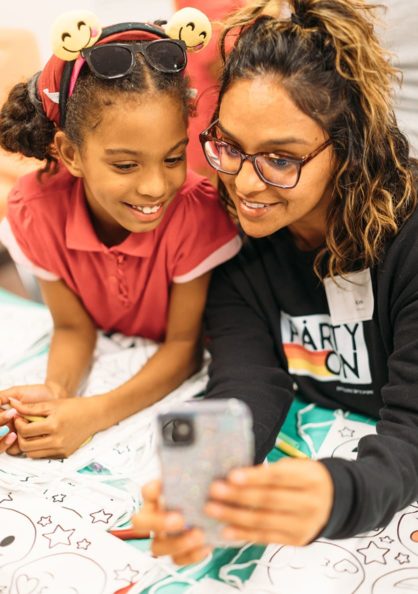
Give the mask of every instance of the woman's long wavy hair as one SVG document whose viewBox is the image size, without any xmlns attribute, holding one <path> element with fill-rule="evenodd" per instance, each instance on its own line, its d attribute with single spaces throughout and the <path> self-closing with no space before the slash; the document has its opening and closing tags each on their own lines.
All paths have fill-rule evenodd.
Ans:
<svg viewBox="0 0 418 594">
<path fill-rule="evenodd" d="M 365 5 L 364 0 L 289 0 L 287 16 L 268 16 L 264 13 L 271 0 L 258 0 L 230 18 L 226 23 L 221 41 L 224 65 L 217 111 L 224 95 L 235 81 L 273 74 L 286 90 L 298 108 L 318 123 L 331 139 L 335 156 L 334 199 L 329 209 L 325 244 L 316 257 L 314 270 L 320 278 L 339 275 L 376 264 L 383 254 L 385 246 L 417 206 L 416 163 L 410 159 L 408 141 L 398 128 L 393 109 L 393 84 L 399 82 L 399 73 L 390 63 L 389 55 L 382 49 L 374 32 L 374 11 L 378 6 Z M 227 56 L 225 48 L 235 36 L 235 45 Z M 230 210 L 231 203 L 221 186 L 222 197 Z"/>
</svg>

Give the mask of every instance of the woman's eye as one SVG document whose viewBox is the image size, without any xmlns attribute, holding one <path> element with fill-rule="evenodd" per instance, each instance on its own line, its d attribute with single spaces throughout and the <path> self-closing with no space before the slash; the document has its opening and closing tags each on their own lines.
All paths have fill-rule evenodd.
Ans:
<svg viewBox="0 0 418 594">
<path fill-rule="evenodd" d="M 283 170 L 291 167 L 293 164 L 291 160 L 281 157 L 269 157 L 269 161 L 271 165 L 277 169 Z"/>
<path fill-rule="evenodd" d="M 219 143 L 218 147 L 218 151 L 222 154 L 222 152 L 225 156 L 232 157 L 236 157 L 240 155 L 240 151 L 235 147 L 234 146 L 227 143 Z"/>
<path fill-rule="evenodd" d="M 183 154 L 181 155 L 176 157 L 172 157 L 165 159 L 165 164 L 169 166 L 174 166 L 180 163 L 185 161 L 185 154 Z"/>
</svg>

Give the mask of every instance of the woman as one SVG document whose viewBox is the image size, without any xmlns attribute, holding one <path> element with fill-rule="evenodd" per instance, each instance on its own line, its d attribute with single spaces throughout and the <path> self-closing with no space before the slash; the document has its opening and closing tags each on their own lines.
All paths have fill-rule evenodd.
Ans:
<svg viewBox="0 0 418 594">
<path fill-rule="evenodd" d="M 350 0 L 291 0 L 288 18 L 261 16 L 262 2 L 238 15 L 225 31 L 240 27 L 235 47 L 226 60 L 217 111 L 212 126 L 202 134 L 202 144 L 210 164 L 218 170 L 228 208 L 234 210 L 248 239 L 238 257 L 220 268 L 213 278 L 207 309 L 207 332 L 213 360 L 207 397 L 238 397 L 250 404 L 255 420 L 257 462 L 261 462 L 272 446 L 296 390 L 306 399 L 326 407 L 351 409 L 376 417 L 378 434 L 361 439 L 356 462 L 333 458 L 319 461 L 287 459 L 233 472 L 226 480 L 213 484 L 206 513 L 226 523 L 225 538 L 259 542 L 304 545 L 319 535 L 343 539 L 388 523 L 395 512 L 414 500 L 418 493 L 418 400 L 415 395 L 418 378 L 418 219 L 415 163 L 410 160 L 408 143 L 397 126 L 391 103 L 391 86 L 396 75 L 373 34 L 372 7 Z M 155 482 L 144 489 L 145 509 L 135 520 L 136 526 L 155 530 L 154 553 L 170 553 L 178 564 L 196 561 L 207 552 L 203 535 L 196 530 L 174 534 L 184 525 L 178 514 L 162 512 L 158 502 L 159 486 Z"/>
</svg>

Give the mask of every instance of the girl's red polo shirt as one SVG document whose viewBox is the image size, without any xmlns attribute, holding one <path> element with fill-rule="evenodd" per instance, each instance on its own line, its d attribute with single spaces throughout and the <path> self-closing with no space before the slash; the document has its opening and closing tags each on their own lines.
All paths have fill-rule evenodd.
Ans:
<svg viewBox="0 0 418 594">
<path fill-rule="evenodd" d="M 206 179 L 190 171 L 185 183 L 169 206 L 159 226 L 151 232 L 132 233 L 120 244 L 109 248 L 98 239 L 91 222 L 87 208 L 82 179 L 73 177 L 63 168 L 56 174 L 50 177 L 43 175 L 41 183 L 34 172 L 22 177 L 9 195 L 7 218 L 1 225 L 0 239 L 8 248 L 16 262 L 26 266 L 39 277 L 50 281 L 61 279 L 81 300 L 97 327 L 160 341 L 164 339 L 167 320 L 170 284 L 190 281 L 232 257 L 239 251 L 241 243 L 236 229 L 219 202 L 217 192 Z"/>
</svg>

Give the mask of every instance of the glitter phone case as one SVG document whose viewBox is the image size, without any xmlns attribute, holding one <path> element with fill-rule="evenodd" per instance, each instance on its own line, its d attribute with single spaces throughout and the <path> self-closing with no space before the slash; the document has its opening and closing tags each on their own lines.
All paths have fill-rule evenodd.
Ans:
<svg viewBox="0 0 418 594">
<path fill-rule="evenodd" d="M 254 444 L 251 413 L 247 405 L 237 399 L 221 400 L 214 399 L 187 403 L 179 407 L 158 415 L 157 447 L 160 460 L 164 503 L 166 508 L 172 510 L 180 510 L 185 517 L 188 526 L 197 526 L 205 531 L 208 543 L 218 547 L 224 545 L 220 535 L 223 526 L 203 513 L 210 485 L 214 479 L 225 477 L 231 469 L 253 464 Z"/>
</svg>

